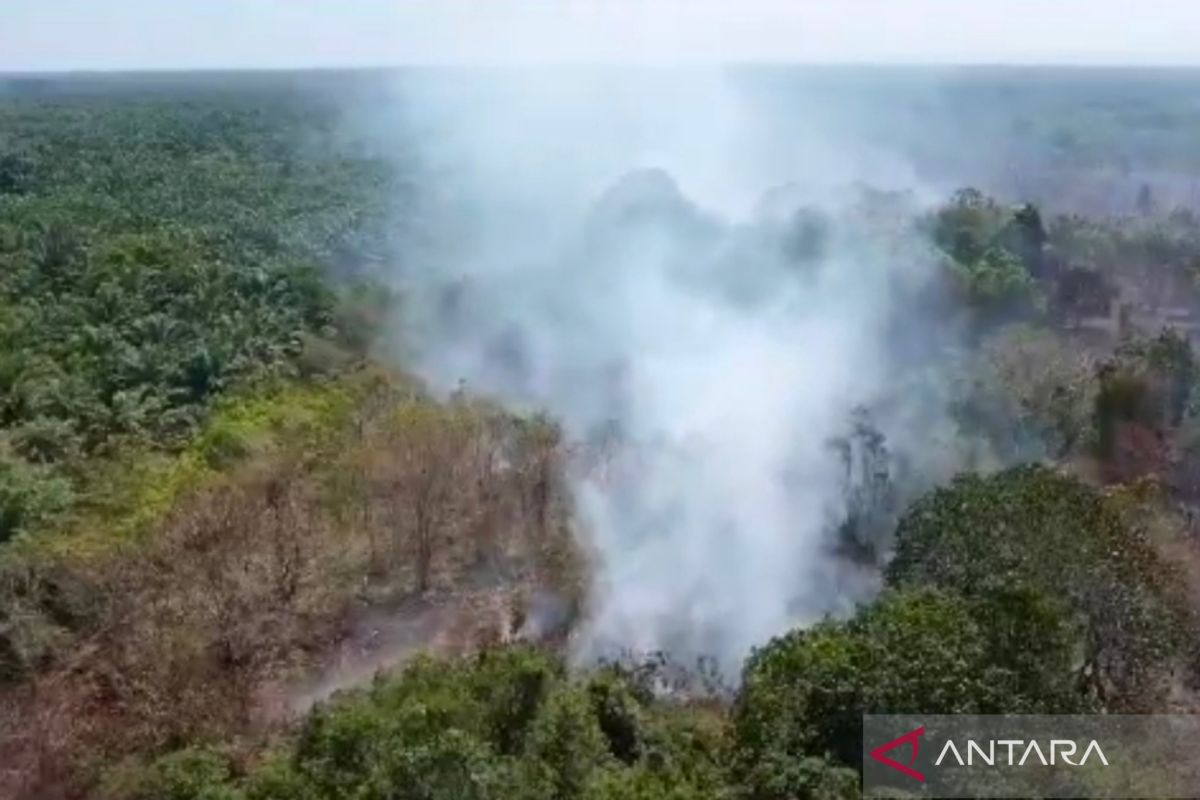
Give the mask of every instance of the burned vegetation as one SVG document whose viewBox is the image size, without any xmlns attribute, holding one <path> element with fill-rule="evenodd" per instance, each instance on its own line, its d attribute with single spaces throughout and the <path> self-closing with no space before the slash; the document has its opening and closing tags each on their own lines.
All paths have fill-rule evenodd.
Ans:
<svg viewBox="0 0 1200 800">
<path fill-rule="evenodd" d="M 966 155 L 894 129 L 900 154 L 940 187 L 937 201 L 892 186 L 839 188 L 835 202 L 783 174 L 743 221 L 709 209 L 663 169 L 609 176 L 566 235 L 544 220 L 552 252 L 525 244 L 479 266 L 490 229 L 438 227 L 477 210 L 423 166 L 347 131 L 346 94 L 373 99 L 394 76 L 314 74 L 55 79 L 0 88 L 0 797 L 132 800 L 400 798 L 857 798 L 862 713 L 1147 713 L 1198 710 L 1200 431 L 1195 334 L 1200 325 L 1200 215 L 1181 178 L 1200 171 L 1174 143 L 1198 120 L 1167 115 L 1142 130 L 1122 112 L 1127 93 L 1054 76 L 1008 92 L 989 143 L 1012 151 L 1019 175 L 970 170 L 975 189 L 955 190 Z M 1046 117 L 1047 85 L 1092 114 L 1092 138 L 1081 138 L 1072 111 Z M 1200 91 L 1172 83 L 1144 93 L 1144 102 L 1179 109 Z M 997 88 L 983 76 L 947 90 L 965 109 Z M 847 307 L 852 325 L 825 327 Z"/>
</svg>

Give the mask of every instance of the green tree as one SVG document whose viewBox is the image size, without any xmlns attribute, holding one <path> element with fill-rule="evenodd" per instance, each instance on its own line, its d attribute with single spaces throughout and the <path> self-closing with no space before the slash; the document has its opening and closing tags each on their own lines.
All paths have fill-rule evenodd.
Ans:
<svg viewBox="0 0 1200 800">
<path fill-rule="evenodd" d="M 1040 302 L 1037 287 L 1032 277 L 1018 258 L 1002 248 L 990 247 L 978 257 L 966 262 L 954 260 L 949 263 L 948 270 L 957 294 L 966 307 L 974 311 L 983 322 L 990 322 L 1030 314 Z"/>
<path fill-rule="evenodd" d="M 9 458 L 0 458 L 0 544 L 24 531 L 34 528 L 68 508 L 73 500 L 73 492 L 69 480 L 45 467 L 28 464 L 19 459 Z"/>
<path fill-rule="evenodd" d="M 1045 258 L 1048 236 L 1039 210 L 1034 204 L 1025 204 L 1015 209 L 1010 218 L 998 235 L 1000 245 L 1019 259 L 1029 274 L 1036 279 L 1041 278 L 1045 272 Z"/>
<path fill-rule="evenodd" d="M 244 796 L 234 786 L 232 764 L 226 756 L 215 751 L 202 748 L 187 748 L 165 756 L 148 767 L 127 765 L 111 773 L 101 790 L 102 795 L 117 800 L 244 800 Z"/>
<path fill-rule="evenodd" d="M 996 591 L 969 599 L 928 589 L 914 589 L 888 593 L 847 622 L 828 621 L 808 629 L 794 631 L 757 650 L 747 662 L 735 713 L 738 774 L 743 781 L 768 779 L 763 763 L 778 765 L 808 757 L 828 758 L 843 766 L 858 767 L 861 751 L 861 718 L 864 713 L 975 713 L 1066 712 L 1077 708 L 1069 666 L 1071 640 L 1065 634 L 1065 621 L 1046 600 L 1029 589 Z M 1020 636 L 1026 619 L 1030 626 L 1026 640 Z"/>
<path fill-rule="evenodd" d="M 604 767 L 609 757 L 607 743 L 586 694 L 576 689 L 564 687 L 550 698 L 544 711 L 539 717 L 531 733 L 528 755 L 541 763 L 550 791 L 549 796 L 555 800 L 569 800 L 582 797 L 589 783 L 599 768 Z"/>
<path fill-rule="evenodd" d="M 833 764 L 828 759 L 812 757 L 793 757 L 773 750 L 750 768 L 742 782 L 735 789 L 735 796 L 749 800 L 855 800 L 861 797 L 860 778 L 857 770 Z"/>
<path fill-rule="evenodd" d="M 969 264 L 980 260 L 995 241 L 1005 224 L 1006 216 L 1005 210 L 977 189 L 965 188 L 956 192 L 948 203 L 936 212 L 930 224 L 932 239 L 937 246 L 959 264 Z"/>
<path fill-rule="evenodd" d="M 897 530 L 895 555 L 886 572 L 889 584 L 897 587 L 932 586 L 974 599 L 998 592 L 1032 589 L 1069 614 L 1073 642 L 1084 656 L 1073 672 L 1082 691 L 1112 710 L 1156 709 L 1166 687 L 1165 680 L 1181 647 L 1181 637 L 1188 624 L 1178 573 L 1162 560 L 1143 530 L 1129 525 L 1095 488 L 1047 468 L 1027 465 L 990 476 L 965 475 L 916 502 L 903 517 Z"/>
</svg>

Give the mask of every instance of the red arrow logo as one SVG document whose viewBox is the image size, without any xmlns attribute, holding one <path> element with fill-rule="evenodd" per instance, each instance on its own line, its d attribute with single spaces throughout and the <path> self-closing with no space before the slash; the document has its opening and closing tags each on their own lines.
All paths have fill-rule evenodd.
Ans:
<svg viewBox="0 0 1200 800">
<path fill-rule="evenodd" d="M 919 745 L 919 739 L 924 733 L 924 727 L 922 726 L 907 733 L 872 750 L 869 754 L 871 758 L 920 782 L 924 782 L 925 778 L 922 773 L 912 768 L 918 755 Z M 911 744 L 911 755 L 906 766 L 884 755 L 886 753 L 906 743 Z"/>
</svg>

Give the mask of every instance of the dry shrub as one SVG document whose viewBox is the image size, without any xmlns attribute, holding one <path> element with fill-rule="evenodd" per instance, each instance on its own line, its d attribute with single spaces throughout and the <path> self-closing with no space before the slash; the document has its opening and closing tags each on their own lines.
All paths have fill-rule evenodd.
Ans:
<svg viewBox="0 0 1200 800">
<path fill-rule="evenodd" d="M 459 398 L 444 406 L 420 402 L 401 405 L 370 429 L 361 431 L 357 446 L 344 453 L 333 487 L 340 520 L 366 551 L 367 571 L 386 589 L 401 594 L 457 590 L 469 582 L 531 582 L 577 592 L 582 571 L 569 528 L 569 505 L 563 482 L 563 460 L 559 429 L 542 419 L 517 419 L 485 405 Z"/>
<path fill-rule="evenodd" d="M 86 574 L 93 614 L 54 663 L 0 696 L 0 751 L 9 773 L 0 775 L 0 796 L 46 797 L 91 783 L 99 769 L 124 757 L 253 730 L 259 688 L 320 663 L 371 603 L 429 593 L 473 592 L 484 586 L 544 586 L 570 598 L 581 596 L 582 565 L 571 540 L 558 429 L 544 421 L 518 419 L 460 397 L 443 406 L 416 398 L 365 397 L 361 414 L 334 445 L 306 455 L 277 452 L 181 499 L 153 535 L 94 560 L 55 568 Z"/>
<path fill-rule="evenodd" d="M 303 468 L 276 465 L 276 472 L 253 471 L 199 491 L 174 510 L 160 534 L 140 548 L 116 555 L 98 568 L 104 607 L 102 620 L 57 667 L 34 678 L 20 703 L 25 719 L 34 721 L 22 738 L 36 750 L 37 772 L 79 775 L 131 752 L 160 749 L 187 740 L 217 736 L 248 726 L 254 687 L 264 676 L 283 667 L 330 636 L 346 600 L 346 568 L 337 536 L 320 511 L 318 485 Z M 10 743 L 16 738 L 6 726 Z"/>
</svg>

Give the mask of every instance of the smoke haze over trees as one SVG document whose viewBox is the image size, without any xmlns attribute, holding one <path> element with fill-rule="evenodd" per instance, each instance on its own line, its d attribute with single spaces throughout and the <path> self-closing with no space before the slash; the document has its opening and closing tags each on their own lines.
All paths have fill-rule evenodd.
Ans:
<svg viewBox="0 0 1200 800">
<path fill-rule="evenodd" d="M 0 704 L 0 795 L 18 797 L 203 798 L 466 797 L 856 797 L 860 720 L 863 712 L 1195 711 L 1198 475 L 1197 361 L 1200 167 L 1188 145 L 1200 127 L 1200 76 L 1183 71 L 697 69 L 424 69 L 354 72 L 9 77 L 0 81 Z"/>
</svg>

